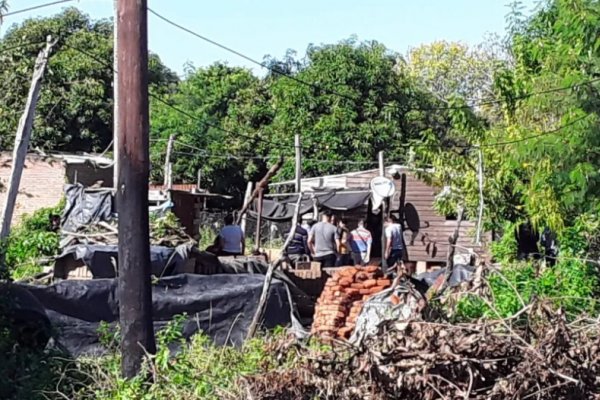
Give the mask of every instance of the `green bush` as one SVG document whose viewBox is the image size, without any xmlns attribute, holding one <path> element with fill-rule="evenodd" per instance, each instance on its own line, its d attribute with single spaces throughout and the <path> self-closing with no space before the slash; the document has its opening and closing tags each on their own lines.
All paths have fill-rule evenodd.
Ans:
<svg viewBox="0 0 600 400">
<path fill-rule="evenodd" d="M 506 224 L 504 237 L 492 246 L 492 253 L 501 265 L 498 271 L 492 271 L 487 278 L 489 286 L 491 304 L 494 310 L 482 299 L 470 294 L 464 296 L 456 303 L 455 317 L 460 320 L 471 320 L 483 317 L 495 318 L 500 314 L 503 318 L 513 315 L 523 308 L 523 303 L 528 304 L 534 297 L 562 308 L 571 316 L 583 313 L 594 315 L 600 311 L 597 298 L 600 288 L 597 263 L 588 260 L 590 252 L 595 250 L 591 248 L 600 233 L 600 225 L 597 218 L 587 215 L 577 218 L 571 227 L 567 227 L 559 234 L 560 252 L 556 265 L 544 267 L 542 261 L 515 261 L 516 251 L 515 224 Z"/>
<path fill-rule="evenodd" d="M 57 206 L 48 208 L 43 208 L 36 211 L 33 214 L 24 216 L 19 224 L 12 228 L 11 233 L 4 246 L 6 267 L 13 279 L 20 279 L 40 273 L 42 269 L 38 261 L 39 258 L 56 255 L 59 250 L 59 233 L 51 231 L 50 226 L 50 215 L 60 215 L 65 204 L 61 201 Z"/>
<path fill-rule="evenodd" d="M 188 343 L 184 340 L 181 331 L 181 322 L 183 317 L 178 317 L 157 334 L 157 350 L 152 366 L 146 364 L 144 372 L 137 379 L 125 380 L 120 377 L 120 364 L 121 358 L 114 341 L 118 341 L 118 332 L 110 332 L 105 326 L 101 327 L 104 345 L 113 341 L 107 346 L 115 350 L 108 355 L 99 359 L 83 359 L 78 361 L 78 368 L 87 371 L 87 375 L 92 377 L 93 384 L 73 394 L 69 394 L 68 398 L 113 399 L 162 399 L 175 397 L 182 399 L 221 399 L 224 393 L 234 393 L 236 389 L 236 382 L 242 376 L 255 373 L 275 365 L 276 361 L 269 353 L 269 343 L 281 334 L 278 330 L 270 337 L 259 337 L 248 341 L 240 348 L 215 346 L 205 334 L 196 334 Z M 179 346 L 178 350 L 172 351 L 174 343 Z M 151 376 L 151 380 L 144 377 Z"/>
</svg>

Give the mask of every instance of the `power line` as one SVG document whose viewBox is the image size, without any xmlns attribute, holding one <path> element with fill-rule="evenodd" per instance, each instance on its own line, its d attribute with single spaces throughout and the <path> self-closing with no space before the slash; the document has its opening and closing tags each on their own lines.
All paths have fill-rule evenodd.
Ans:
<svg viewBox="0 0 600 400">
<path fill-rule="evenodd" d="M 346 99 L 353 101 L 357 101 L 361 99 L 346 95 L 333 90 L 324 88 L 291 75 L 270 66 L 234 49 L 209 38 L 179 24 L 149 8 L 148 11 L 165 22 L 198 38 L 244 59 L 276 74 L 304 85 L 309 86 L 318 91 L 328 93 Z M 458 106 L 432 107 L 410 107 L 410 110 L 423 111 L 447 110 L 458 109 L 470 109 L 476 106 L 480 106 L 500 104 L 506 102 L 506 100 L 492 98 L 482 99 L 467 99 L 464 101 L 470 105 Z M 554 88 L 513 97 L 512 100 L 521 100 L 540 95 L 573 89 L 583 85 L 594 83 L 600 81 L 600 78 L 598 78 L 570 85 Z M 397 104 L 383 103 L 384 106 L 399 108 Z"/>
<path fill-rule="evenodd" d="M 44 44 L 47 42 L 45 41 L 37 41 L 33 42 L 21 43 L 21 44 L 5 48 L 0 48 L 0 54 L 7 52 L 24 47 L 26 47 L 32 45 L 39 45 Z"/>
<path fill-rule="evenodd" d="M 57 0 L 59 1 L 50 2 L 27 8 L 6 13 L 2 15 L 3 19 L 5 17 L 14 15 L 43 8 L 63 3 L 71 2 L 75 0 Z"/>
<path fill-rule="evenodd" d="M 250 140 L 259 140 L 265 143 L 278 147 L 293 147 L 292 144 L 277 143 L 258 137 L 254 137 L 229 130 L 214 124 L 209 123 L 171 104 L 165 100 L 149 92 L 149 96 L 171 108 L 179 113 L 210 127 L 217 129 L 230 134 L 246 138 Z M 526 137 L 509 141 L 505 141 L 485 144 L 481 144 L 481 147 L 491 147 L 508 145 L 525 141 L 556 133 L 590 116 L 592 114 L 587 114 L 555 129 Z M 439 148 L 446 147 L 441 144 L 413 143 L 412 144 L 408 143 L 400 146 L 409 148 L 422 147 Z M 94 56 L 85 51 L 70 45 L 65 46 L 81 52 L 113 70 L 113 66 Z M 448 146 L 448 147 L 467 148 L 478 148 L 478 145 L 457 145 Z M 547 92 L 560 90 L 560 87 L 546 91 Z M 599 78 L 592 81 L 599 81 Z"/>
<path fill-rule="evenodd" d="M 492 143 L 482 144 L 481 147 L 486 147 L 503 146 L 518 143 L 537 138 L 549 135 L 556 133 L 581 121 L 591 116 L 593 114 L 586 114 L 586 115 L 575 119 L 567 123 L 549 131 L 542 132 L 538 134 L 522 138 L 509 141 L 504 141 Z M 477 146 L 470 146 L 475 148 L 479 146 Z"/>
</svg>

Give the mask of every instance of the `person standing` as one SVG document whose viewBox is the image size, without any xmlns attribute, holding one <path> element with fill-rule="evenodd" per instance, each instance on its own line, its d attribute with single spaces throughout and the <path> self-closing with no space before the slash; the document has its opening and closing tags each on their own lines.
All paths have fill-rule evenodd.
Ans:
<svg viewBox="0 0 600 400">
<path fill-rule="evenodd" d="M 385 256 L 388 268 L 393 267 L 397 262 L 402 260 L 403 252 L 403 244 L 402 229 L 401 225 L 394 220 L 391 216 L 387 216 L 384 224 L 386 245 L 385 246 Z"/>
<path fill-rule="evenodd" d="M 225 225 L 221 230 L 219 235 L 220 249 L 220 255 L 227 256 L 243 255 L 245 251 L 245 245 L 244 234 L 240 226 L 234 224 L 234 219 L 233 215 L 229 214 L 224 218 Z"/>
<path fill-rule="evenodd" d="M 315 224 L 311 229 L 308 239 L 308 246 L 313 256 L 313 260 L 321 263 L 321 268 L 329 268 L 335 266 L 337 257 L 336 250 L 339 245 L 339 239 L 336 228 L 331 222 L 331 212 L 325 211 L 321 217 L 321 221 Z"/>
<path fill-rule="evenodd" d="M 293 264 L 294 264 L 300 259 L 311 254 L 308 247 L 308 234 L 307 230 L 303 228 L 300 224 L 297 224 L 294 230 L 294 234 L 289 244 L 285 250 L 285 253 Z"/>
<path fill-rule="evenodd" d="M 372 243 L 372 236 L 370 231 L 365 228 L 365 223 L 363 219 L 359 220 L 357 228 L 350 232 L 350 246 L 352 251 L 352 255 L 355 265 L 367 265 L 370 259 Z"/>
<path fill-rule="evenodd" d="M 337 247 L 338 254 L 336 262 L 336 266 L 346 266 L 353 265 L 353 261 L 350 250 L 350 232 L 346 225 L 346 221 L 340 218 L 338 220 L 337 234 L 339 239 L 338 249 Z"/>
</svg>

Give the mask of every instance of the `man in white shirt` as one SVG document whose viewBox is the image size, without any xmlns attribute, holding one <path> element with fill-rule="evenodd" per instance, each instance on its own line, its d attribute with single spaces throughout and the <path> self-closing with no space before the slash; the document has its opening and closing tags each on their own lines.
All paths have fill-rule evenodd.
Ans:
<svg viewBox="0 0 600 400">
<path fill-rule="evenodd" d="M 402 260 L 403 252 L 403 237 L 401 225 L 394 221 L 392 217 L 388 216 L 385 221 L 385 237 L 386 241 L 385 252 L 385 256 L 388 268 L 392 267 L 398 262 Z"/>
<path fill-rule="evenodd" d="M 245 250 L 245 245 L 244 234 L 242 230 L 239 226 L 234 224 L 234 217 L 230 214 L 225 217 L 225 225 L 221 230 L 219 235 L 220 245 L 220 255 L 225 256 L 230 256 L 243 255 Z"/>
</svg>

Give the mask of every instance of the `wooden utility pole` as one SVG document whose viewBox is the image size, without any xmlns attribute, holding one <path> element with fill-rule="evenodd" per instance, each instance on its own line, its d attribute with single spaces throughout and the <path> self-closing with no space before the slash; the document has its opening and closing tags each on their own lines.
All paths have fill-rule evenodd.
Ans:
<svg viewBox="0 0 600 400">
<path fill-rule="evenodd" d="M 118 0 L 118 26 L 117 39 L 119 43 L 118 52 L 118 93 L 127 93 L 127 101 L 119 103 L 117 114 L 119 130 L 118 135 L 118 182 L 117 199 L 119 219 L 119 249 L 118 253 L 119 267 L 118 290 L 121 333 L 122 373 L 125 378 L 131 378 L 139 373 L 145 353 L 156 353 L 152 319 L 152 298 L 150 276 L 149 217 L 148 205 L 149 171 L 149 124 L 148 79 L 147 14 L 147 0 Z"/>
<path fill-rule="evenodd" d="M 300 135 L 296 133 L 295 138 L 295 192 L 300 194 L 301 190 L 302 169 L 301 166 L 301 148 Z"/>
<path fill-rule="evenodd" d="M 24 111 L 20 119 L 15 137 L 15 142 L 13 153 L 11 171 L 6 199 L 0 217 L 0 240 L 5 238 L 9 235 L 12 218 L 21 178 L 29 145 L 36 107 L 41 87 L 41 83 L 47 64 L 51 49 L 56 42 L 52 42 L 49 36 L 45 48 L 38 55 L 35 64 L 31 83 L 26 102 Z"/>
<path fill-rule="evenodd" d="M 166 152 L 165 162 L 164 169 L 164 179 L 163 186 L 170 189 L 171 177 L 172 172 L 171 163 L 171 154 L 173 150 L 175 135 L 171 134 L 168 140 Z"/>
<path fill-rule="evenodd" d="M 113 34 L 113 187 L 117 190 L 118 178 L 118 168 L 119 146 L 119 139 L 118 135 L 119 129 L 119 121 L 118 116 L 119 102 L 118 79 L 117 71 L 118 63 L 118 16 L 118 0 L 114 0 L 113 3 L 114 11 Z"/>
<path fill-rule="evenodd" d="M 252 195 L 253 187 L 253 182 L 249 181 L 247 185 L 247 187 L 244 198 L 244 203 L 242 204 L 247 204 L 250 200 Z M 241 218 L 240 228 L 244 233 L 244 235 L 246 235 L 247 215 L 247 213 L 244 213 Z"/>
<path fill-rule="evenodd" d="M 381 203 L 381 259 L 382 271 L 384 274 L 387 273 L 387 261 L 385 256 L 386 244 L 385 226 L 386 212 L 386 199 L 383 199 Z M 384 177 L 385 175 L 384 156 L 384 152 L 380 151 L 378 154 L 379 176 Z"/>
</svg>

